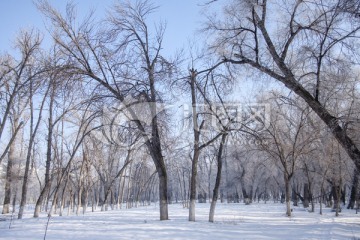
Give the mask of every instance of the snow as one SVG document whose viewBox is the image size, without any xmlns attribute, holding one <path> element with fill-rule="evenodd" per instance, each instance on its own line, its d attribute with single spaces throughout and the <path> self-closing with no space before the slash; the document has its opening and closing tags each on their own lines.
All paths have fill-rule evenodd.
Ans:
<svg viewBox="0 0 360 240">
<path fill-rule="evenodd" d="M 183 208 L 180 204 L 169 205 L 169 221 L 159 221 L 159 210 L 157 205 L 145 206 L 129 209 L 120 209 L 116 210 L 88 212 L 84 215 L 58 216 L 51 217 L 48 228 L 46 239 L 102 239 L 110 240 L 115 239 L 222 239 L 360 239 L 360 214 L 355 214 L 355 210 L 343 209 L 338 218 L 329 208 L 324 208 L 324 215 L 319 215 L 318 210 L 314 213 L 310 213 L 302 207 L 294 207 L 291 218 L 285 216 L 285 205 L 278 203 L 254 203 L 250 205 L 238 204 L 217 204 L 215 219 L 215 224 L 207 221 L 210 204 L 196 204 L 196 222 L 187 222 L 188 210 Z M 23 220 L 13 220 L 9 229 L 10 215 L 6 215 L 7 221 L 0 221 L 0 239 L 43 239 L 48 218 L 44 214 L 38 219 L 31 218 L 32 210 L 29 206 Z"/>
</svg>

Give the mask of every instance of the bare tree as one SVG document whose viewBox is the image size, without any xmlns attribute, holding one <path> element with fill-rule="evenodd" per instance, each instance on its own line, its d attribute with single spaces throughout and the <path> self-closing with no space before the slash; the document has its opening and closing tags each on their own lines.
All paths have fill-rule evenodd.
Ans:
<svg viewBox="0 0 360 240">
<path fill-rule="evenodd" d="M 5 70 L 6 74 L 1 77 L 4 81 L 3 83 L 7 93 L 5 99 L 6 104 L 3 116 L 0 125 L 0 138 L 1 138 L 6 122 L 10 115 L 12 115 L 12 130 L 9 141 L 0 157 L 0 163 L 9 149 L 11 153 L 8 158 L 7 171 L 7 181 L 5 185 L 5 191 L 4 208 L 3 213 L 8 212 L 8 206 L 10 203 L 10 197 L 11 193 L 10 188 L 10 182 L 13 177 L 13 166 L 15 145 L 13 145 L 17 135 L 23 123 L 20 119 L 25 107 L 28 103 L 29 95 L 25 88 L 31 85 L 42 71 L 39 67 L 39 62 L 34 60 L 38 52 L 41 41 L 39 35 L 32 30 L 27 32 L 20 32 L 16 44 L 17 48 L 20 52 L 21 59 L 17 63 L 15 59 L 11 60 L 9 59 L 3 62 L 2 61 L 2 66 Z"/>
<path fill-rule="evenodd" d="M 199 107 L 197 103 L 197 99 L 198 97 L 196 93 L 198 88 L 198 84 L 196 78 L 198 73 L 195 69 L 191 69 L 190 72 L 189 82 L 190 84 L 192 104 L 192 119 L 194 140 L 193 147 L 192 166 L 191 170 L 190 191 L 190 196 L 189 217 L 189 221 L 195 221 L 195 204 L 197 196 L 196 195 L 198 168 L 198 163 L 201 151 L 215 141 L 221 136 L 221 132 L 216 134 L 208 140 L 206 140 L 201 143 L 200 141 L 201 133 L 205 125 L 205 121 L 203 118 L 200 122 L 199 116 L 204 113 L 198 112 Z"/>
<path fill-rule="evenodd" d="M 108 19 L 105 29 L 98 33 L 89 16 L 76 30 L 73 23 L 75 16 L 74 7 L 69 5 L 67 9 L 67 18 L 63 17 L 46 2 L 41 2 L 38 6 L 44 14 L 48 16 L 57 31 L 52 33 L 56 42 L 64 54 L 68 56 L 72 66 L 68 71 L 74 74 L 79 74 L 90 80 L 93 89 L 101 89 L 111 98 L 123 103 L 129 111 L 137 130 L 141 133 L 158 172 L 159 182 L 160 214 L 160 220 L 168 220 L 167 199 L 167 175 L 165 163 L 162 151 L 159 127 L 159 118 L 155 103 L 162 101 L 156 84 L 162 79 L 167 78 L 171 64 L 160 55 L 165 27 L 161 25 L 155 29 L 156 35 L 152 36 L 146 21 L 147 16 L 157 8 L 147 1 L 137 1 L 133 4 L 127 3 L 116 4 Z M 137 99 L 137 103 L 141 102 L 154 103 L 147 105 L 148 118 L 151 122 L 149 127 L 145 126 L 139 119 L 131 105 L 135 102 L 126 102 L 126 96 Z"/>
<path fill-rule="evenodd" d="M 23 179 L 22 192 L 20 206 L 18 215 L 18 219 L 22 219 L 25 205 L 27 200 L 27 196 L 29 180 L 29 173 L 31 160 L 33 156 L 33 147 L 35 140 L 36 135 L 38 131 L 42 118 L 43 110 L 45 102 L 50 89 L 50 84 L 45 85 L 44 92 L 41 99 L 37 117 L 35 117 L 34 101 L 35 97 L 37 91 L 41 90 L 40 86 L 39 78 L 32 76 L 29 84 L 30 114 L 29 139 L 25 165 L 24 175 Z M 31 34 L 25 34 L 25 44 L 39 46 L 40 42 L 40 39 L 39 35 L 32 36 Z M 29 66 L 33 65 L 34 69 L 30 70 L 29 73 L 34 72 L 36 73 L 44 71 L 39 63 L 35 62 L 31 62 Z"/>
<path fill-rule="evenodd" d="M 334 114 L 334 109 L 326 104 L 328 97 L 328 83 L 352 70 L 352 63 L 356 61 L 358 54 L 355 48 L 359 35 L 360 25 L 354 13 L 354 6 L 359 6 L 359 1 L 352 1 L 348 4 L 344 0 L 326 1 L 292 1 L 282 2 L 266 0 L 259 1 L 251 0 L 242 1 L 234 0 L 224 8 L 226 17 L 222 21 L 215 18 L 209 18 L 208 30 L 212 31 L 217 34 L 216 40 L 212 42 L 212 49 L 218 53 L 223 58 L 223 62 L 231 64 L 235 67 L 241 65 L 246 66 L 282 83 L 291 91 L 301 97 L 326 125 L 353 161 L 359 171 L 360 169 L 360 152 L 358 147 L 346 131 L 340 116 Z M 284 9 L 284 11 L 276 11 L 272 9 Z"/>
<path fill-rule="evenodd" d="M 72 90 L 75 88 L 65 88 L 67 80 L 69 80 L 69 76 L 61 74 L 63 70 L 62 67 L 64 66 L 58 66 L 59 59 L 61 59 L 61 53 L 54 48 L 52 52 L 51 50 L 51 55 L 46 66 L 46 72 L 43 77 L 49 82 L 48 104 L 48 108 L 47 112 L 48 114 L 47 129 L 46 155 L 45 172 L 44 184 L 40 191 L 40 194 L 36 202 L 34 213 L 34 217 L 38 217 L 41 209 L 42 204 L 46 196 L 49 192 L 52 182 L 51 173 L 53 158 L 53 146 L 54 132 L 57 125 L 73 107 L 73 95 Z M 61 91 L 66 91 L 65 97 L 58 100 Z M 60 107 L 61 109 L 59 114 L 55 114 Z"/>
<path fill-rule="evenodd" d="M 268 128 L 264 132 L 259 134 L 261 139 L 260 150 L 266 152 L 269 156 L 281 170 L 283 174 L 285 189 L 286 213 L 287 216 L 291 216 L 291 208 L 290 204 L 291 196 L 291 180 L 294 175 L 295 171 L 298 166 L 298 162 L 303 155 L 308 155 L 311 151 L 311 144 L 314 140 L 312 135 L 308 131 L 306 122 L 308 113 L 307 108 L 298 110 L 300 109 L 295 106 L 287 108 L 290 105 L 283 105 L 279 100 L 275 99 L 275 103 L 272 110 L 272 120 Z"/>
<path fill-rule="evenodd" d="M 67 146 L 68 153 L 69 157 L 64 167 L 62 164 L 59 168 L 58 177 L 57 183 L 53 191 L 53 199 L 51 208 L 48 214 L 50 217 L 56 209 L 56 205 L 58 200 L 60 190 L 64 180 L 71 177 L 69 176 L 71 168 L 76 158 L 76 155 L 81 148 L 86 137 L 87 137 L 94 131 L 102 127 L 93 123 L 99 117 L 100 113 L 99 111 L 91 111 L 89 102 L 84 109 L 77 109 L 77 114 L 74 113 L 75 116 L 71 123 L 77 126 L 77 131 L 72 134 L 74 138 L 70 138 L 72 142 L 70 146 Z M 65 191 L 68 180 L 65 180 L 65 186 L 64 191 Z"/>
</svg>

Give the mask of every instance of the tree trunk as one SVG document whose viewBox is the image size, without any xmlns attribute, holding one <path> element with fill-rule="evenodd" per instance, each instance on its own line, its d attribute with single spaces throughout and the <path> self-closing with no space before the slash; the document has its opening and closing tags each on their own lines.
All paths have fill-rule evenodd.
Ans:
<svg viewBox="0 0 360 240">
<path fill-rule="evenodd" d="M 347 208 L 348 209 L 354 209 L 355 203 L 357 199 L 359 183 L 359 171 L 358 173 L 357 169 L 354 169 L 354 173 L 353 178 L 351 190 L 349 202 Z"/>
<path fill-rule="evenodd" d="M 124 197 L 124 192 L 125 186 L 126 176 L 127 168 L 124 173 L 124 176 L 121 177 L 123 178 L 119 180 L 121 180 L 119 186 L 121 183 L 121 194 L 119 198 L 120 206 L 120 210 L 122 207 L 122 205 Z"/>
<path fill-rule="evenodd" d="M 323 191 L 323 186 L 322 185 L 324 184 L 321 184 L 321 188 L 320 192 L 321 194 L 319 203 L 320 205 L 320 209 L 319 214 L 322 215 L 322 211 L 323 199 L 324 189 Z"/>
<path fill-rule="evenodd" d="M 293 187 L 292 192 L 292 196 L 293 206 L 298 206 L 298 196 L 296 191 Z"/>
<path fill-rule="evenodd" d="M 160 172 L 159 174 L 158 172 L 159 180 L 159 190 L 160 208 L 160 220 L 168 220 L 168 213 L 167 194 L 167 177 L 166 172 Z"/>
<path fill-rule="evenodd" d="M 14 177 L 13 170 L 13 163 L 16 158 L 16 148 L 15 143 L 16 145 L 16 138 L 15 140 L 14 138 L 9 147 L 8 158 L 7 166 L 6 171 L 6 177 L 4 197 L 3 207 L 2 214 L 6 214 L 10 212 L 11 196 L 12 181 Z M 17 129 L 19 129 L 21 125 L 19 123 L 19 118 L 18 116 L 14 116 L 13 120 L 12 133 L 14 136 L 16 133 Z"/>
<path fill-rule="evenodd" d="M 192 115 L 193 129 L 194 139 L 193 148 L 192 166 L 191 171 L 190 190 L 189 188 L 190 194 L 189 217 L 189 221 L 195 221 L 195 211 L 196 195 L 197 173 L 198 161 L 200 153 L 199 145 L 200 135 L 200 131 L 198 121 L 197 105 L 196 96 L 196 72 L 193 68 L 190 71 L 191 100 L 192 98 Z"/>
<path fill-rule="evenodd" d="M 304 195 L 303 199 L 304 198 L 303 204 L 304 208 L 308 208 L 309 206 L 309 200 L 310 196 L 309 189 L 309 185 L 310 184 L 306 183 L 304 185 L 304 190 L 303 195 L 304 193 L 303 197 Z"/>
<path fill-rule="evenodd" d="M 197 168 L 199 155 L 199 151 L 195 149 L 194 148 L 194 153 L 192 161 L 191 179 L 190 182 L 190 195 L 189 214 L 189 221 L 195 221 L 195 212 L 196 196 L 197 172 Z"/>
<path fill-rule="evenodd" d="M 50 97 L 49 110 L 48 126 L 47 143 L 46 161 L 45 170 L 45 181 L 44 186 L 38 198 L 35 206 L 34 215 L 35 218 L 39 217 L 39 215 L 43 201 L 46 195 L 50 189 L 51 185 L 50 172 L 51 168 L 52 152 L 52 147 L 53 127 L 54 127 L 53 120 L 53 108 L 55 96 L 55 85 L 52 85 L 52 89 Z"/>
<path fill-rule="evenodd" d="M 26 160 L 24 176 L 23 181 L 22 189 L 22 193 L 19 211 L 18 215 L 18 219 L 22 219 L 27 198 L 27 194 L 29 179 L 29 173 L 31 157 L 31 150 L 34 139 L 32 137 L 29 143 L 29 147 Z"/>
<path fill-rule="evenodd" d="M 30 90 L 29 88 L 30 94 L 30 135 L 27 154 L 26 159 L 24 175 L 22 188 L 22 192 L 19 211 L 18 215 L 18 219 L 22 219 L 25 205 L 27 200 L 27 194 L 29 177 L 30 163 L 32 156 L 33 145 L 35 140 L 35 137 L 41 121 L 42 117 L 42 112 L 47 95 L 50 89 L 50 83 L 49 85 L 46 90 L 46 91 L 43 96 L 36 124 L 34 125 L 34 111 L 33 100 L 34 94 L 33 83 L 31 80 L 30 85 Z"/>
<path fill-rule="evenodd" d="M 244 179 L 246 172 L 246 171 L 244 167 L 242 166 L 243 171 L 242 172 L 240 177 L 240 181 L 243 198 L 243 202 L 247 205 L 250 204 L 250 197 L 246 190 L 245 181 L 245 177 Z"/>
<path fill-rule="evenodd" d="M 66 178 L 65 182 L 61 196 L 61 203 L 60 207 L 59 216 L 62 216 L 63 215 L 63 211 L 66 199 L 66 191 L 69 179 L 69 176 L 71 175 L 67 174 L 67 178 Z M 70 209 L 70 206 L 69 207 Z"/>
<path fill-rule="evenodd" d="M 78 198 L 76 209 L 76 215 L 79 215 L 81 206 L 82 204 L 82 195 L 84 187 L 84 180 L 85 182 L 84 170 L 87 159 L 87 157 L 85 152 L 83 149 L 83 157 L 81 165 L 80 173 L 78 183 L 78 193 L 77 200 Z"/>
<path fill-rule="evenodd" d="M 289 176 L 285 173 L 284 172 L 285 189 L 285 194 L 286 210 L 286 215 L 290 217 L 291 217 L 291 204 L 290 206 L 291 195 L 290 180 Z"/>
<path fill-rule="evenodd" d="M 230 188 L 231 184 L 229 178 L 229 174 L 228 163 L 227 158 L 224 159 L 225 173 L 225 179 L 226 185 L 225 183 L 226 188 L 227 202 L 229 203 L 228 199 L 229 199 L 230 192 Z M 238 201 L 235 196 L 234 198 L 234 202 L 236 203 Z M 238 193 L 236 191 L 235 195 Z M 235 188 L 236 190 L 236 187 Z"/>
<path fill-rule="evenodd" d="M 337 185 L 334 183 L 333 182 L 332 191 L 332 196 L 334 201 L 333 210 L 334 211 L 336 216 L 339 216 L 339 213 L 341 210 L 340 202 L 341 198 L 341 180 L 339 185 Z"/>
<path fill-rule="evenodd" d="M 88 203 L 88 198 L 89 192 L 87 188 L 84 192 L 83 210 L 82 212 L 83 216 L 86 212 Z"/>
<path fill-rule="evenodd" d="M 218 200 L 219 190 L 220 185 L 221 181 L 222 167 L 222 154 L 224 147 L 227 135 L 227 133 L 223 133 L 222 136 L 221 140 L 220 145 L 217 156 L 217 163 L 218 163 L 216 180 L 215 185 L 213 191 L 212 201 L 211 203 L 209 217 L 209 222 L 214 222 L 215 209 L 217 200 Z"/>
<path fill-rule="evenodd" d="M 76 213 L 77 217 L 79 215 L 82 202 L 82 194 L 83 190 L 82 186 L 79 186 L 77 196 L 77 202 L 76 209 Z"/>
<path fill-rule="evenodd" d="M 68 207 L 67 216 L 69 216 L 72 208 L 73 208 L 73 198 L 72 189 L 70 189 L 69 194 L 69 205 Z M 50 208 L 49 216 L 51 216 L 51 210 Z"/>
<path fill-rule="evenodd" d="M 14 143 L 10 146 L 8 154 L 8 158 L 6 174 L 5 190 L 4 194 L 5 194 L 4 198 L 2 214 L 6 214 L 10 212 L 11 198 L 11 189 L 13 176 L 12 171 L 13 173 L 12 167 L 13 169 L 13 161 L 15 160 L 15 156 L 14 147 L 15 149 Z"/>
<path fill-rule="evenodd" d="M 167 179 L 167 173 L 164 159 L 162 155 L 161 146 L 159 141 L 160 141 L 159 137 L 155 137 L 154 139 L 153 137 L 153 147 L 151 152 L 156 168 L 159 180 L 159 193 L 160 215 L 160 220 L 168 220 L 168 203 L 167 196 L 168 192 Z M 156 135 L 158 135 L 157 129 L 156 131 Z"/>
<path fill-rule="evenodd" d="M 41 191 L 36 203 L 33 217 L 35 218 L 39 217 L 39 216 L 41 209 L 42 204 L 44 199 L 47 194 L 49 189 L 50 189 L 50 181 L 48 182 L 47 183 L 45 179 L 45 185 L 43 189 Z"/>
</svg>

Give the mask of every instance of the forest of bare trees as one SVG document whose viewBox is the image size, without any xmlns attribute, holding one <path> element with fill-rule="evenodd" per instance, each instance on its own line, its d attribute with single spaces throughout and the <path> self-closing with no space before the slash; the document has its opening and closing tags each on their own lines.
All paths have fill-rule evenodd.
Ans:
<svg viewBox="0 0 360 240">
<path fill-rule="evenodd" d="M 186 49 L 172 55 L 162 53 L 167 24 L 149 21 L 159 8 L 149 0 L 117 1 L 103 19 L 96 19 L 93 12 L 82 18 L 76 15 L 76 6 L 69 3 L 63 13 L 44 0 L 34 2 L 40 14 L 46 18 L 47 32 L 40 32 L 36 29 L 21 30 L 14 41 L 14 51 L 0 54 L 0 198 L 3 214 L 16 214 L 20 220 L 29 205 L 33 206 L 33 216 L 38 218 L 42 212 L 48 215 L 84 214 L 88 211 L 132 208 L 153 203 L 158 204 L 160 220 L 169 220 L 168 204 L 180 204 L 189 210 L 189 221 L 196 221 L 196 204 L 209 203 L 209 221 L 214 223 L 217 202 L 250 204 L 254 202 L 284 202 L 284 214 L 291 216 L 293 206 L 301 205 L 310 211 L 322 214 L 323 208 L 332 208 L 336 216 L 345 208 L 357 210 L 360 204 L 359 180 L 360 166 L 360 103 L 359 74 L 360 0 L 297 0 L 285 1 L 259 0 L 230 0 L 204 1 L 204 7 L 219 6 L 224 10 L 216 15 L 209 10 L 204 15 L 204 25 L 200 32 L 205 36 L 202 50 Z M 256 85 L 267 85 L 258 92 L 248 92 L 249 98 L 240 98 L 237 91 L 247 87 L 243 82 L 244 78 Z M 43 35 L 51 36 L 51 47 L 44 47 Z"/>
</svg>

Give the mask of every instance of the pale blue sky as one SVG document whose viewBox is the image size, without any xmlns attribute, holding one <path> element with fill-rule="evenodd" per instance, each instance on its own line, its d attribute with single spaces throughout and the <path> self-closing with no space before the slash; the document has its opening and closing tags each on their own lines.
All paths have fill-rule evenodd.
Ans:
<svg viewBox="0 0 360 240">
<path fill-rule="evenodd" d="M 192 40 L 196 29 L 200 28 L 200 23 L 205 19 L 200 16 L 201 7 L 199 5 L 206 0 L 153 0 L 152 2 L 160 6 L 159 10 L 155 13 L 154 17 L 167 21 L 167 27 L 164 44 L 165 50 L 170 53 L 186 45 L 188 40 Z M 0 0 L 0 7 L 1 11 L 0 20 L 0 52 L 8 51 L 11 47 L 13 41 L 20 28 L 25 28 L 35 27 L 45 32 L 44 22 L 44 18 L 36 8 L 31 0 Z M 79 15 L 87 12 L 92 8 L 96 9 L 96 14 L 102 16 L 115 0 L 75 0 L 78 10 Z M 58 9 L 63 9 L 68 1 L 60 0 L 49 0 L 50 3 Z"/>
</svg>

